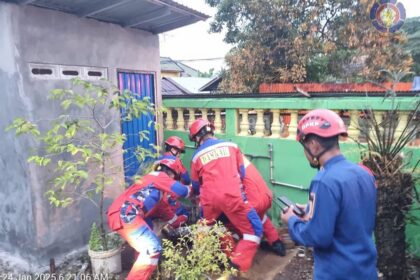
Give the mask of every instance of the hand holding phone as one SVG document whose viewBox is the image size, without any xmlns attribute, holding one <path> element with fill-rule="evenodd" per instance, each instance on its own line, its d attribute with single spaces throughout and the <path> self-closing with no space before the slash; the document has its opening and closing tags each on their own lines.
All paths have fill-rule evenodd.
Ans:
<svg viewBox="0 0 420 280">
<path fill-rule="evenodd" d="M 305 211 L 297 206 L 297 205 L 287 198 L 288 197 L 283 196 L 279 196 L 281 197 L 277 197 L 277 201 L 278 199 L 282 204 L 286 206 L 287 207 L 284 207 L 282 211 L 285 212 L 288 208 L 289 207 L 293 206 L 293 211 L 297 216 L 302 217 L 305 215 Z"/>
</svg>

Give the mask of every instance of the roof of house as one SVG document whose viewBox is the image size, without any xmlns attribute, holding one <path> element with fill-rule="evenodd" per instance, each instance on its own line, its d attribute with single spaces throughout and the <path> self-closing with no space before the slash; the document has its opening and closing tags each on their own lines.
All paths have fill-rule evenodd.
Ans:
<svg viewBox="0 0 420 280">
<path fill-rule="evenodd" d="M 163 96 L 172 95 L 184 95 L 191 94 L 191 92 L 187 89 L 183 87 L 177 83 L 171 78 L 167 77 L 163 77 L 161 83 L 161 88 L 162 94 Z"/>
<path fill-rule="evenodd" d="M 58 0 L 0 0 L 0 1 L 13 3 L 21 5 L 29 5 L 69 13 L 84 18 L 88 18 L 120 25 L 124 27 L 130 27 L 150 32 L 156 34 L 164 32 L 197 22 L 201 20 L 206 20 L 209 16 L 180 4 L 170 0 Z"/>
<path fill-rule="evenodd" d="M 161 67 L 161 71 L 179 72 L 184 73 L 184 76 L 193 77 L 198 77 L 199 73 L 199 71 L 181 62 L 174 60 L 169 57 L 161 57 L 160 60 Z"/>
<path fill-rule="evenodd" d="M 198 77 L 172 77 L 173 82 L 174 81 L 192 93 L 203 93 L 200 89 L 204 84 L 208 83 L 211 79 L 212 78 Z"/>
<path fill-rule="evenodd" d="M 392 87 L 392 83 L 389 82 L 380 84 L 366 83 L 300 83 L 286 83 L 282 84 L 280 83 L 268 84 L 264 83 L 260 85 L 259 90 L 260 93 L 284 93 L 307 92 L 320 93 L 343 92 L 370 92 L 368 93 L 377 92 L 385 92 Z M 394 90 L 397 92 L 407 92 L 412 90 L 412 82 L 401 83 L 396 83 Z"/>
<path fill-rule="evenodd" d="M 199 90 L 203 85 L 209 82 L 212 78 L 194 77 L 162 77 L 162 95 L 180 95 L 200 93 L 209 93 L 205 92 Z"/>
<path fill-rule="evenodd" d="M 222 81 L 222 77 L 218 75 L 214 77 L 209 81 L 209 82 L 205 84 L 200 88 L 199 87 L 199 91 L 208 92 L 213 92 L 218 90 L 218 87 L 221 81 Z"/>
</svg>

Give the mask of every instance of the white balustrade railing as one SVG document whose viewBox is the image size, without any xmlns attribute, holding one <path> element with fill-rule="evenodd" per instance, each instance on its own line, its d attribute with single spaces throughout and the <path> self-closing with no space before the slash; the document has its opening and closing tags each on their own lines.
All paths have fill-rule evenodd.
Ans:
<svg viewBox="0 0 420 280">
<path fill-rule="evenodd" d="M 249 109 L 239 108 L 236 114 L 238 118 L 238 129 L 236 133 L 241 136 L 280 138 L 293 139 L 296 137 L 297 125 L 300 118 L 307 111 L 291 110 L 269 109 L 270 110 L 258 109 L 253 110 Z M 165 129 L 170 130 L 187 131 L 190 124 L 196 119 L 200 117 L 207 119 L 213 123 L 217 134 L 225 133 L 226 126 L 224 109 L 220 108 L 184 108 L 179 107 L 175 108 L 169 108 L 165 114 L 163 119 Z M 362 141 L 367 137 L 361 131 L 361 127 L 363 128 L 366 118 L 372 117 L 364 112 L 356 110 L 335 111 L 343 117 L 348 127 L 349 138 L 340 140 L 348 141 L 348 139 Z M 407 123 L 410 112 L 406 111 L 399 111 L 399 121 L 395 134 L 396 138 L 403 133 L 403 129 Z M 374 111 L 374 116 L 377 122 L 381 122 L 384 118 L 386 111 Z"/>
</svg>

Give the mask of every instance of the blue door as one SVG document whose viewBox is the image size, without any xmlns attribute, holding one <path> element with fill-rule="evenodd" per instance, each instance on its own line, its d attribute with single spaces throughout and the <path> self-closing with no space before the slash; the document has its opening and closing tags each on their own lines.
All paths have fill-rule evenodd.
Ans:
<svg viewBox="0 0 420 280">
<path fill-rule="evenodd" d="M 132 184 L 132 177 L 140 171 L 141 173 L 142 166 L 146 166 L 151 159 L 149 159 L 144 162 L 139 162 L 135 153 L 137 147 L 142 147 L 148 149 L 153 149 L 152 146 L 156 144 L 156 134 L 154 125 L 149 126 L 150 121 L 155 121 L 153 114 L 139 116 L 139 118 L 128 121 L 121 122 L 121 127 L 122 133 L 126 135 L 126 140 L 123 146 L 124 151 L 125 151 L 123 155 L 125 180 L 128 184 Z M 155 92 L 154 75 L 152 74 L 138 73 L 118 72 L 118 82 L 120 91 L 128 89 L 137 99 L 141 99 L 148 96 L 154 105 L 155 101 L 154 90 Z M 149 131 L 149 139 L 140 140 L 139 132 L 144 131 L 145 130 Z M 124 115 L 123 110 L 120 114 Z"/>
</svg>

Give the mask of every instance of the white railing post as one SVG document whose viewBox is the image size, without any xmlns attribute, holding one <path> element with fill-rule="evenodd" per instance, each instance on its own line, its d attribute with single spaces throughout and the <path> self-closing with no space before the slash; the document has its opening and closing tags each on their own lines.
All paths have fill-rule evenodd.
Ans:
<svg viewBox="0 0 420 280">
<path fill-rule="evenodd" d="M 248 135 L 249 124 L 248 115 L 248 109 L 239 109 L 239 111 L 242 116 L 242 118 L 240 124 L 240 131 L 239 135 L 244 136 Z"/>
<path fill-rule="evenodd" d="M 296 134 L 298 121 L 298 111 L 296 110 L 291 110 L 290 113 L 290 123 L 288 126 L 288 139 L 294 139 L 296 138 Z"/>
<path fill-rule="evenodd" d="M 221 111 L 221 110 L 222 109 L 215 108 L 214 111 L 215 117 L 214 119 L 215 133 L 221 133 L 222 129 Z"/>
<path fill-rule="evenodd" d="M 274 109 L 275 110 L 271 110 L 271 111 L 273 115 L 273 121 L 271 127 L 271 133 L 272 131 L 271 137 L 275 138 L 279 138 L 281 133 L 280 113 L 280 110 Z"/>
</svg>

